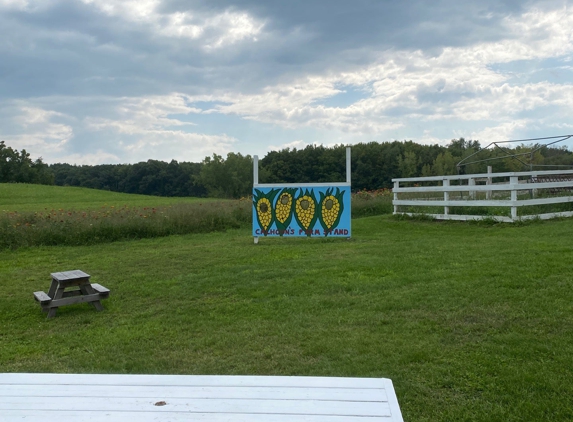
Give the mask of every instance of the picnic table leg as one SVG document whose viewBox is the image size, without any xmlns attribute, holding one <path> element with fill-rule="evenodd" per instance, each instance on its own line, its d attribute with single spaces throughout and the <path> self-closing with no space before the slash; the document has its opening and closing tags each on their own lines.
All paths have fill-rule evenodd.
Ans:
<svg viewBox="0 0 573 422">
<path fill-rule="evenodd" d="M 52 300 L 55 298 L 55 294 L 58 286 L 58 282 L 56 280 L 52 279 L 52 280 L 49 291 L 48 290 L 48 295 Z M 43 307 L 42 312 L 46 313 L 50 312 L 48 308 L 44 308 Z M 54 314 L 55 316 L 55 311 Z"/>
<path fill-rule="evenodd" d="M 62 298 L 65 289 L 64 287 L 59 285 L 59 283 L 55 283 L 53 282 L 51 287 L 50 289 L 50 293 L 51 293 L 54 286 L 55 284 L 55 291 L 53 294 L 49 294 L 49 295 L 52 299 L 53 300 Z M 59 308 L 56 307 L 51 307 L 48 312 L 47 317 L 48 319 L 51 318 L 55 317 L 57 309 Z"/>
<path fill-rule="evenodd" d="M 82 295 L 86 295 L 97 294 L 97 293 L 89 283 L 88 284 L 84 284 L 79 286 Z M 101 311 L 104 309 L 101 303 L 101 301 L 97 300 L 98 301 L 89 302 L 97 311 Z"/>
<path fill-rule="evenodd" d="M 48 292 L 48 296 L 53 299 L 56 292 L 58 286 L 58 282 L 56 280 L 52 279 L 51 285 L 49 290 Z"/>
</svg>

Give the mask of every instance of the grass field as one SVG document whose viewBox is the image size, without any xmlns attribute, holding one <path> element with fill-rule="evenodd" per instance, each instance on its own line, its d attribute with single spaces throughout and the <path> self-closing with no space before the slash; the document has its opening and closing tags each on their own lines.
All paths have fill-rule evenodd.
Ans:
<svg viewBox="0 0 573 422">
<path fill-rule="evenodd" d="M 570 363 L 573 350 L 573 221 L 557 220 L 516 226 L 400 220 L 387 215 L 353 220 L 353 239 L 263 239 L 255 246 L 248 228 L 215 233 L 176 236 L 75 247 L 38 247 L 0 251 L 0 282 L 3 292 L 0 309 L 0 372 L 170 373 L 175 374 L 251 374 L 386 377 L 393 379 L 405 421 L 573 421 L 573 367 Z M 61 308 L 56 318 L 47 321 L 32 297 L 32 291 L 48 289 L 50 272 L 80 269 L 92 275 L 92 280 L 112 290 L 100 314 L 85 304 Z"/>
<path fill-rule="evenodd" d="M 25 247 L 63 245 L 76 246 L 165 236 L 178 234 L 203 233 L 238 228 L 250 227 L 252 219 L 250 197 L 237 200 L 223 200 L 191 198 L 167 198 L 125 194 L 81 188 L 14 184 L 0 184 L 0 250 Z M 359 217 L 392 213 L 391 195 L 388 190 L 354 193 L 352 200 L 352 217 Z"/>
<path fill-rule="evenodd" d="M 199 198 L 172 198 L 120 193 L 100 190 L 74 187 L 67 187 L 12 183 L 0 183 L 0 212 L 11 212 L 16 211 L 22 213 L 55 209 L 76 210 L 94 210 L 106 206 L 120 207 L 124 206 L 137 207 L 158 207 L 184 203 L 192 203 L 213 201 L 213 199 Z"/>
<path fill-rule="evenodd" d="M 176 234 L 203 233 L 247 226 L 251 219 L 251 206 L 249 200 L 218 200 L 207 198 L 168 198 L 127 194 L 81 188 L 33 185 L 21 184 L 0 184 L 0 249 L 16 249 L 22 247 L 64 245 L 74 246 L 113 242 L 119 240 L 128 240 L 166 236 Z"/>
</svg>

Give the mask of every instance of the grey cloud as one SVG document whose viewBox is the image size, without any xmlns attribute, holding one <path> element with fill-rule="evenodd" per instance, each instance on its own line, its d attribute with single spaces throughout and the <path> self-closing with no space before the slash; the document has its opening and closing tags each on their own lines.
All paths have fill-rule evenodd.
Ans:
<svg viewBox="0 0 573 422">
<path fill-rule="evenodd" d="M 241 10 L 248 10 L 260 18 L 269 20 L 269 27 L 283 33 L 287 32 L 293 28 L 302 26 L 316 35 L 316 39 L 326 45 L 334 45 L 351 48 L 355 48 L 357 40 L 362 45 L 405 48 L 426 48 L 432 46 L 459 45 L 476 40 L 499 35 L 496 23 L 507 14 L 522 12 L 529 2 L 513 0 L 500 1 L 486 0 L 479 2 L 462 2 L 454 0 L 429 1 L 417 0 L 398 2 L 391 0 L 358 0 L 351 2 L 344 0 L 292 0 L 287 2 L 280 0 L 242 0 L 230 2 L 223 0 L 212 0 L 208 2 L 175 0 L 167 2 L 164 6 L 165 10 L 172 11 L 191 6 L 202 10 L 225 10 L 230 7 Z"/>
<path fill-rule="evenodd" d="M 140 95 L 154 93 L 168 92 L 189 84 L 206 85 L 209 66 L 218 66 L 217 60 L 206 56 L 193 41 L 176 39 L 165 40 L 155 36 L 147 28 L 87 10 L 71 3 L 66 2 L 40 13 L 10 12 L 0 16 L 0 25 L 3 29 L 4 38 L 0 45 L 0 52 L 3 58 L 0 62 L 0 98 L 58 95 Z"/>
<path fill-rule="evenodd" d="M 466 119 L 478 119 L 494 97 L 499 106 L 523 98 L 518 95 L 499 93 L 493 96 L 488 91 L 509 80 L 514 82 L 550 80 L 556 67 L 549 61 L 541 74 L 537 61 L 525 60 L 532 70 L 525 76 L 521 64 L 511 62 L 498 67 L 488 61 L 487 78 L 467 65 L 457 83 L 448 66 L 462 66 L 449 56 L 428 69 L 427 62 L 442 55 L 445 47 L 463 47 L 520 36 L 501 23 L 508 16 L 518 17 L 533 4 L 540 8 L 562 6 L 564 1 L 494 1 L 414 0 L 403 2 L 384 0 L 307 0 L 165 1 L 159 5 L 157 21 L 131 19 L 129 13 L 108 15 L 92 4 L 63 0 L 33 12 L 0 9 L 0 106 L 15 100 L 56 114 L 28 130 L 13 122 L 15 114 L 0 107 L 0 134 L 20 141 L 19 132 L 55 143 L 73 132 L 63 147 L 69 155 L 104 151 L 122 160 L 145 159 L 146 150 L 176 155 L 178 141 L 194 149 L 204 145 L 222 151 L 234 142 L 237 135 L 261 129 L 255 124 L 265 121 L 265 131 L 282 125 L 295 133 L 300 128 L 321 127 L 340 135 L 340 127 L 372 127 L 393 137 L 406 138 L 412 120 L 420 127 L 420 119 L 450 118 L 453 112 L 450 105 L 465 99 Z M 175 93 L 201 97 L 204 101 L 228 101 L 227 107 L 213 109 L 223 122 L 205 136 L 199 127 L 171 130 L 166 112 L 154 110 L 154 118 L 166 119 L 143 134 L 125 133 L 112 124 L 94 129 L 93 121 L 123 124 L 146 115 L 133 110 L 130 115 L 117 111 L 134 100 Z M 247 13 L 257 25 L 264 23 L 261 33 L 215 48 L 205 48 L 225 35 L 225 22 L 208 24 L 198 37 L 182 37 L 164 30 L 170 12 L 188 12 L 186 23 L 200 25 L 226 13 L 235 14 Z M 358 90 L 370 86 L 366 93 L 342 104 L 343 98 L 332 98 L 338 89 Z M 571 80 L 571 70 L 560 61 L 561 84 Z M 500 81 L 494 76 L 513 72 L 513 64 L 521 74 Z M 249 129 L 236 130 L 237 120 L 249 119 Z M 316 110 L 317 105 L 330 103 L 341 110 Z M 328 86 L 323 90 L 309 82 L 314 76 Z M 360 110 L 362 98 L 371 100 L 371 109 Z M 343 72 L 353 73 L 356 85 L 344 79 Z M 530 39 L 547 37 L 544 31 L 528 34 Z M 303 87 L 298 93 L 290 90 L 294 80 Z M 375 68 L 379 63 L 391 70 L 395 63 L 396 73 Z M 396 129 L 378 129 L 381 121 Z M 344 109 L 356 103 L 356 113 Z M 375 92 L 373 84 L 382 85 L 382 91 Z M 361 129 L 351 134 L 361 140 Z M 563 110 L 571 110 L 564 98 Z M 201 122 L 199 113 L 191 120 Z"/>
<path fill-rule="evenodd" d="M 38 96 L 58 94 L 79 95 L 131 95 L 158 94 L 181 90 L 192 94 L 205 93 L 215 89 L 231 89 L 252 90 L 306 73 L 318 73 L 332 68 L 345 69 L 371 62 L 379 52 L 388 49 L 438 49 L 447 45 L 460 45 L 499 37 L 502 30 L 496 22 L 508 13 L 517 13 L 523 8 L 523 2 L 486 0 L 481 2 L 464 2 L 445 0 L 434 2 L 419 0 L 406 2 L 361 0 L 350 2 L 344 0 L 238 1 L 213 0 L 208 2 L 170 1 L 161 6 L 159 12 L 192 11 L 201 18 L 226 11 L 249 12 L 265 23 L 264 33 L 257 42 L 240 43 L 216 52 L 206 52 L 201 47 L 201 41 L 181 38 L 167 38 L 151 32 L 151 28 L 136 22 L 129 22 L 117 16 L 108 16 L 89 5 L 64 0 L 38 13 L 10 12 L 0 15 L 0 24 L 5 36 L 0 51 L 4 59 L 0 64 L 0 97 Z"/>
</svg>

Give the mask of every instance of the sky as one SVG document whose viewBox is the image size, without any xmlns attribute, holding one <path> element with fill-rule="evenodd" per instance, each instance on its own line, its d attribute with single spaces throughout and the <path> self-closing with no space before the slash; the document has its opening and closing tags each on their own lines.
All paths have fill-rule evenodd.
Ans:
<svg viewBox="0 0 573 422">
<path fill-rule="evenodd" d="M 573 1 L 460 0 L 303 0 L 0 0 L 0 139 L 13 148 L 24 149 L 48 163 L 95 164 L 133 163 L 150 159 L 199 162 L 215 153 L 224 156 L 229 152 L 265 156 L 269 151 L 317 144 L 332 145 L 411 140 L 418 143 L 444 145 L 460 137 L 479 141 L 483 147 L 495 141 L 573 134 Z"/>
</svg>

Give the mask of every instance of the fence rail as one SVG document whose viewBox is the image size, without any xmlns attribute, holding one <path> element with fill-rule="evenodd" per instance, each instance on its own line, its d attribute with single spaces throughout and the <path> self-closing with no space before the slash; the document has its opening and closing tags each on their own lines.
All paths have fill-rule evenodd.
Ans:
<svg viewBox="0 0 573 422">
<path fill-rule="evenodd" d="M 573 170 L 541 171 L 475 174 L 471 175 L 440 176 L 394 179 L 393 198 L 394 214 L 418 215 L 423 214 L 437 219 L 452 220 L 471 220 L 487 218 L 509 222 L 537 218 L 544 219 L 573 216 L 573 206 L 566 210 L 554 210 L 546 213 L 547 206 L 568 207 L 560 204 L 573 203 Z M 496 212 L 477 215 L 466 214 L 468 210 L 455 207 L 485 207 L 485 211 L 494 207 Z M 517 213 L 520 207 L 542 207 L 532 213 Z M 443 212 L 436 212 L 435 209 L 428 211 L 428 207 L 443 208 Z M 405 207 L 414 208 L 403 211 Z"/>
</svg>

